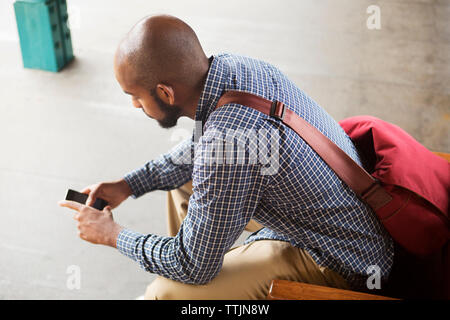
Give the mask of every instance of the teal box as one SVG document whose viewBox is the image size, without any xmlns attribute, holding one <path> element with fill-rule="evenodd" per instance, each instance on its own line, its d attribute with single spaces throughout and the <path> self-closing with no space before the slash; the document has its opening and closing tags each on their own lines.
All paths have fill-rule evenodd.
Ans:
<svg viewBox="0 0 450 320">
<path fill-rule="evenodd" d="M 68 17 L 66 0 L 19 0 L 14 3 L 16 17 L 24 68 L 40 69 L 55 72 L 59 71 L 69 62 L 74 58 L 72 46 L 70 30 L 67 25 Z"/>
</svg>

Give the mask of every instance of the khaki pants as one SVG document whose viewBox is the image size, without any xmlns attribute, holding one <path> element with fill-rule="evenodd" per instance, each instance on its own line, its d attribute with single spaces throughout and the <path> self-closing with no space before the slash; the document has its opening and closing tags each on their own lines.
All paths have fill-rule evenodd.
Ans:
<svg viewBox="0 0 450 320">
<path fill-rule="evenodd" d="M 326 268 L 318 266 L 309 254 L 304 250 L 294 247 L 287 242 L 271 240 L 260 240 L 249 244 L 233 248 L 225 254 L 222 268 L 218 276 L 206 285 L 195 285 L 185 284 L 162 277 L 159 277 L 149 285 L 145 294 L 145 299 L 175 299 L 179 300 L 208 299 L 225 300 L 242 299 L 265 299 L 268 293 L 271 280 L 276 279 L 290 280 L 345 289 L 349 288 L 345 280 L 338 274 Z M 189 198 L 192 193 L 192 183 L 189 182 L 178 189 L 168 192 L 168 227 L 170 236 L 176 235 L 187 212 Z M 253 220 L 247 225 L 246 230 L 252 232 L 263 227 Z"/>
</svg>

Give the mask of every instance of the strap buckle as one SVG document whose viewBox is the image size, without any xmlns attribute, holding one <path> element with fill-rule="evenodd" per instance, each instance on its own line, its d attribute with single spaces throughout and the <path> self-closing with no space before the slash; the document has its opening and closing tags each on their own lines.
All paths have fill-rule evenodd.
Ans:
<svg viewBox="0 0 450 320">
<path fill-rule="evenodd" d="M 275 99 L 272 103 L 270 111 L 270 116 L 274 118 L 282 121 L 284 120 L 285 112 L 285 106 L 283 103 L 276 100 Z"/>
<path fill-rule="evenodd" d="M 375 179 L 374 183 L 365 191 L 361 194 L 361 198 L 375 211 L 387 204 L 392 200 L 392 196 L 383 188 L 378 179 Z"/>
</svg>

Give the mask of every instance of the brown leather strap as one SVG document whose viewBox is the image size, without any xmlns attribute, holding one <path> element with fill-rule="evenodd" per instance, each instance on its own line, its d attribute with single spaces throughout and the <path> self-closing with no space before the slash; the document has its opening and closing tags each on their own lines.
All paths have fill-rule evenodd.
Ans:
<svg viewBox="0 0 450 320">
<path fill-rule="evenodd" d="M 282 102 L 269 100 L 252 94 L 238 91 L 229 91 L 222 95 L 217 104 L 216 109 L 227 104 L 234 103 L 249 107 L 281 121 L 297 133 L 355 193 L 368 203 L 375 211 L 389 202 L 392 198 L 370 174 L 360 166 L 349 156 L 333 142 L 324 135 L 317 129 L 295 113 L 287 108 Z"/>
</svg>

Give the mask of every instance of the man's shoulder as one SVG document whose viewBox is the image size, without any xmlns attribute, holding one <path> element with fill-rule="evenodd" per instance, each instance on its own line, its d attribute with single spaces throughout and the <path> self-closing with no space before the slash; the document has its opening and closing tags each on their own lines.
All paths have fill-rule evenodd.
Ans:
<svg viewBox="0 0 450 320">
<path fill-rule="evenodd" d="M 270 124 L 267 120 L 268 116 L 258 111 L 246 106 L 235 103 L 229 103 L 213 111 L 205 124 L 205 132 L 212 130 L 220 131 L 243 130 L 258 130 L 270 126 Z"/>
<path fill-rule="evenodd" d="M 275 66 L 268 62 L 264 60 L 258 58 L 240 54 L 229 53 L 223 52 L 225 53 L 219 53 L 213 56 L 214 58 L 219 60 L 223 63 L 233 66 L 245 65 L 251 68 L 256 68 L 265 67 L 276 68 Z"/>
</svg>

